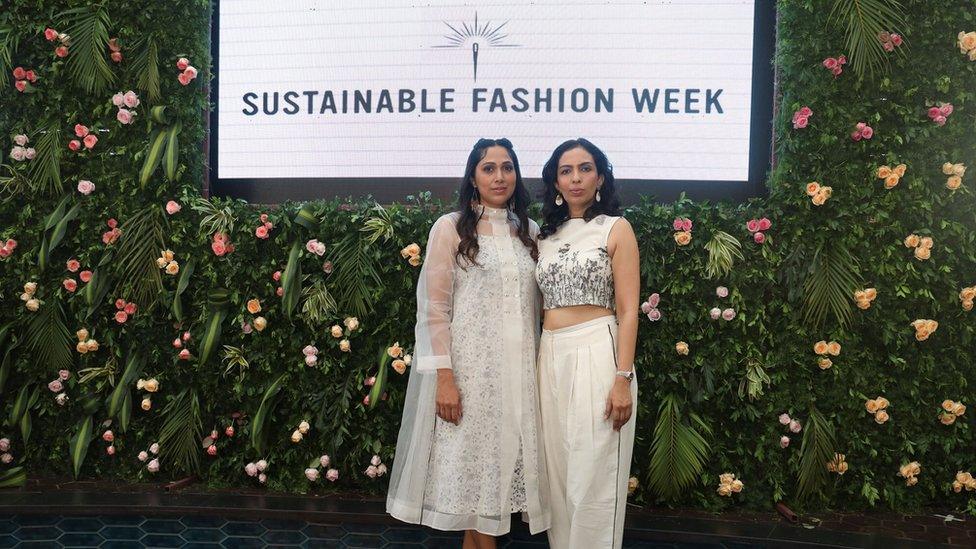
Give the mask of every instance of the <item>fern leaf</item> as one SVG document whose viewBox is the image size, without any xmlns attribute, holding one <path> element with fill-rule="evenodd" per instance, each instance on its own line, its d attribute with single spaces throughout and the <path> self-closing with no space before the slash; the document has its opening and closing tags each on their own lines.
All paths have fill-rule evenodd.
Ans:
<svg viewBox="0 0 976 549">
<path fill-rule="evenodd" d="M 72 351 L 74 347 L 71 341 L 71 334 L 65 324 L 64 313 L 60 302 L 51 299 L 37 311 L 28 323 L 26 335 L 26 344 L 35 361 L 35 365 L 45 371 L 55 371 L 65 369 L 71 369 L 73 356 Z"/>
<path fill-rule="evenodd" d="M 103 94 L 110 84 L 114 83 L 115 77 L 107 61 L 108 29 L 112 27 L 106 6 L 86 6 L 65 11 L 60 14 L 58 18 L 66 18 L 71 42 L 67 59 L 67 73 L 82 88 L 88 93 Z"/>
<path fill-rule="evenodd" d="M 806 298 L 804 304 L 804 322 L 814 327 L 821 327 L 828 314 L 832 315 L 841 326 L 848 324 L 854 315 L 851 303 L 854 292 L 860 285 L 860 278 L 858 262 L 844 243 L 837 241 L 828 241 L 820 244 L 812 259 L 803 285 Z"/>
<path fill-rule="evenodd" d="M 160 450 L 162 461 L 170 466 L 172 472 L 200 473 L 200 449 L 199 445 L 203 432 L 199 399 L 195 389 L 189 388 L 184 390 L 167 404 L 161 412 L 164 419 L 159 438 Z"/>
<path fill-rule="evenodd" d="M 709 453 L 709 445 L 701 434 L 693 426 L 683 423 L 676 395 L 666 395 L 659 408 L 658 419 L 654 428 L 649 471 L 649 485 L 651 489 L 665 499 L 675 499 L 696 482 L 703 469 Z M 707 434 L 707 427 L 697 417 L 691 417 Z"/>
<path fill-rule="evenodd" d="M 337 288 L 336 295 L 336 300 L 340 310 L 349 311 L 358 316 L 364 316 L 369 312 L 373 294 L 382 291 L 384 283 L 380 275 L 375 252 L 375 248 L 365 245 L 358 235 L 351 234 L 339 243 L 335 250 L 335 271 L 332 277 L 333 287 Z"/>
<path fill-rule="evenodd" d="M 61 141 L 61 132 L 56 124 L 51 124 L 42 132 L 37 144 L 35 159 L 31 162 L 30 175 L 30 189 L 36 193 L 50 196 L 54 196 L 61 193 L 63 186 L 60 169 L 60 162 L 63 145 Z"/>
<path fill-rule="evenodd" d="M 132 70 L 137 76 L 136 87 L 147 93 L 148 98 L 151 103 L 157 103 L 161 100 L 158 45 L 154 36 L 150 35 L 138 43 L 138 53 L 133 57 Z"/>
<path fill-rule="evenodd" d="M 160 209 L 153 204 L 135 213 L 121 228 L 122 233 L 115 264 L 117 279 L 116 293 L 148 310 L 154 306 L 159 295 L 163 290 L 161 274 L 155 260 L 165 247 L 163 224 Z"/>
<path fill-rule="evenodd" d="M 844 28 L 846 49 L 854 72 L 862 77 L 866 74 L 872 74 L 887 64 L 887 53 L 878 37 L 881 32 L 893 32 L 906 27 L 906 22 L 900 1 L 895 0 L 835 0 L 829 18 Z M 904 56 L 904 50 L 897 48 L 898 53 Z"/>
<path fill-rule="evenodd" d="M 828 480 L 828 474 L 827 463 L 833 458 L 835 445 L 835 437 L 832 424 L 814 407 L 811 412 L 804 431 L 801 450 L 800 468 L 798 476 L 797 495 L 798 499 L 804 500 L 813 494 L 823 489 Z"/>
</svg>

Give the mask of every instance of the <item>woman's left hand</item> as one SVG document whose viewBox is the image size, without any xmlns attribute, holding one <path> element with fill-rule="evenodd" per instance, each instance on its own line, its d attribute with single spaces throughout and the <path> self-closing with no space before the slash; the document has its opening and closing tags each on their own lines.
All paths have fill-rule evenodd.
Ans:
<svg viewBox="0 0 976 549">
<path fill-rule="evenodd" d="M 605 419 L 612 420 L 614 431 L 619 431 L 631 418 L 633 406 L 630 384 L 631 382 L 622 377 L 617 377 L 608 396 L 605 414 Z"/>
</svg>

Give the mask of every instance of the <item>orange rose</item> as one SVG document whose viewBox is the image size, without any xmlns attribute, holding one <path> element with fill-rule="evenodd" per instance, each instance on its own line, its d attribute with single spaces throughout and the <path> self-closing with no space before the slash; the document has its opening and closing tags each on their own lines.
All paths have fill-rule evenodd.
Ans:
<svg viewBox="0 0 976 549">
<path fill-rule="evenodd" d="M 929 331 L 924 328 L 918 328 L 915 335 L 917 341 L 924 341 L 928 339 L 931 334 Z"/>
<path fill-rule="evenodd" d="M 828 343 L 827 351 L 830 355 L 834 356 L 838 356 L 841 351 L 841 346 L 837 341 L 832 341 Z"/>
<path fill-rule="evenodd" d="M 885 179 L 885 188 L 890 189 L 896 186 L 899 182 L 900 178 L 896 175 L 891 175 Z"/>
<path fill-rule="evenodd" d="M 892 171 L 893 174 L 898 176 L 899 178 L 904 176 L 908 167 L 904 164 L 898 164 Z"/>
<path fill-rule="evenodd" d="M 681 231 L 674 233 L 674 239 L 676 243 L 680 246 L 684 246 L 690 243 L 692 239 L 692 234 L 688 231 Z"/>
<path fill-rule="evenodd" d="M 875 399 L 870 399 L 865 402 L 865 408 L 869 413 L 874 414 L 880 410 L 881 408 L 877 400 Z"/>
<path fill-rule="evenodd" d="M 879 167 L 877 171 L 877 177 L 881 179 L 886 179 L 893 173 L 890 167 L 886 165 L 882 165 L 884 166 Z"/>
<path fill-rule="evenodd" d="M 816 195 L 819 191 L 820 187 L 819 183 L 815 182 L 811 182 L 806 185 L 806 191 L 807 195 L 812 197 Z"/>
<path fill-rule="evenodd" d="M 261 311 L 261 305 L 259 300 L 255 298 L 256 299 L 251 299 L 246 303 L 247 311 L 251 314 L 255 314 Z"/>
<path fill-rule="evenodd" d="M 933 320 L 926 320 L 925 323 L 925 328 L 931 332 L 933 332 L 937 330 L 938 326 L 938 322 Z"/>
<path fill-rule="evenodd" d="M 971 298 L 970 300 L 965 300 L 962 302 L 962 306 L 965 311 L 971 311 L 974 306 L 974 302 Z"/>
<path fill-rule="evenodd" d="M 828 345 L 826 341 L 821 340 L 814 344 L 814 350 L 815 354 L 822 355 L 827 354 Z"/>
</svg>

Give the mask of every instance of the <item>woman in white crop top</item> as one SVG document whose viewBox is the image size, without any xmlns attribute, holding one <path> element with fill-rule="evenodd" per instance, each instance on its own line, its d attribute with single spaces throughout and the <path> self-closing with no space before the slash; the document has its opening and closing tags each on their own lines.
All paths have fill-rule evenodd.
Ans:
<svg viewBox="0 0 976 549">
<path fill-rule="evenodd" d="M 432 227 L 418 284 L 415 347 L 387 500 L 387 511 L 400 520 L 444 530 L 465 530 L 463 549 L 494 549 L 496 536 L 509 532 L 512 513 L 520 512 L 534 534 L 549 528 L 545 458 L 542 452 L 536 370 L 539 318 L 538 291 L 534 275 L 538 226 L 526 216 L 530 196 L 522 180 L 515 152 L 507 139 L 481 139 L 471 151 L 459 193 L 458 211 L 440 217 Z"/>
<path fill-rule="evenodd" d="M 638 396 L 633 366 L 636 342 L 639 294 L 639 257 L 636 238 L 630 224 L 618 214 L 619 202 L 615 192 L 613 173 L 605 153 L 585 139 L 575 139 L 559 145 L 543 168 L 544 200 L 536 276 L 543 298 L 544 322 L 539 354 L 539 390 L 551 509 L 550 546 L 556 549 L 615 549 L 621 547 L 630 467 L 635 433 L 634 404 Z"/>
</svg>

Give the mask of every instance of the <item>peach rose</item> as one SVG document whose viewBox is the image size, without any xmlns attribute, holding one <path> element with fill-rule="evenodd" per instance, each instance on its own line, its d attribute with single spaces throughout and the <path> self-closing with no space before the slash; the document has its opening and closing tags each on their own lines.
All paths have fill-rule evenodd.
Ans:
<svg viewBox="0 0 976 549">
<path fill-rule="evenodd" d="M 942 409 L 946 411 L 947 412 L 951 412 L 955 404 L 954 400 L 948 399 L 947 399 L 942 402 Z"/>
<path fill-rule="evenodd" d="M 976 298 L 976 286 L 972 287 L 963 288 L 960 294 L 960 299 L 965 300 L 971 300 Z"/>
<path fill-rule="evenodd" d="M 142 400 L 141 405 L 141 409 L 145 411 L 146 411 L 150 410 L 152 405 L 151 399 L 148 395 Z"/>
<path fill-rule="evenodd" d="M 946 183 L 946 187 L 951 190 L 956 190 L 960 188 L 962 182 L 960 176 L 955 176 L 955 175 L 948 178 Z"/>
<path fill-rule="evenodd" d="M 820 187 L 819 183 L 815 182 L 811 182 L 806 185 L 806 192 L 808 196 L 812 197 L 816 195 L 819 191 Z"/>
<path fill-rule="evenodd" d="M 179 266 L 178 262 L 174 261 L 170 261 L 166 266 L 165 271 L 168 275 L 176 275 L 179 271 Z"/>
<path fill-rule="evenodd" d="M 401 251 L 401 256 L 405 259 L 415 256 L 419 255 L 421 250 L 418 244 L 412 243 L 404 247 Z"/>
<path fill-rule="evenodd" d="M 899 178 L 904 176 L 908 167 L 904 164 L 898 164 L 892 171 L 893 174 L 899 177 Z"/>
<path fill-rule="evenodd" d="M 76 336 L 79 342 L 81 342 L 87 340 L 89 336 L 90 335 L 88 330 L 84 328 L 81 328 L 83 329 L 79 329 L 76 333 Z"/>
<path fill-rule="evenodd" d="M 965 415 L 966 407 L 962 402 L 956 402 L 953 407 L 951 411 L 954 415 L 959 416 Z"/>
<path fill-rule="evenodd" d="M 833 356 L 838 356 L 841 351 L 841 345 L 834 341 L 828 342 L 827 353 Z"/>
<path fill-rule="evenodd" d="M 680 340 L 675 346 L 676 352 L 680 355 L 689 355 L 689 347 L 687 343 Z"/>
<path fill-rule="evenodd" d="M 885 179 L 885 183 L 884 184 L 886 189 L 890 189 L 898 185 L 900 179 L 898 176 L 892 175 Z"/>
<path fill-rule="evenodd" d="M 88 348 L 87 343 L 83 341 L 79 341 L 76 346 L 76 351 L 80 353 L 81 354 L 85 354 L 88 352 Z"/>
<path fill-rule="evenodd" d="M 411 266 L 416 267 L 420 266 L 422 263 L 422 258 L 418 255 L 414 255 L 416 256 L 411 256 L 408 261 L 408 262 Z"/>
<path fill-rule="evenodd" d="M 919 247 L 927 249 L 931 249 L 934 244 L 932 237 L 922 237 L 919 242 Z"/>
<path fill-rule="evenodd" d="M 401 359 L 397 359 L 392 362 L 392 366 L 395 371 L 400 375 L 404 374 L 406 369 L 407 365 L 405 361 Z"/>
<path fill-rule="evenodd" d="M 95 340 L 93 339 L 89 339 L 86 343 L 89 352 L 93 352 L 97 351 L 99 347 L 99 343 Z"/>
<path fill-rule="evenodd" d="M 827 201 L 827 197 L 824 193 L 818 192 L 812 199 L 812 203 L 816 206 L 821 206 Z"/>
<path fill-rule="evenodd" d="M 919 260 L 926 260 L 930 258 L 931 254 L 931 248 L 925 248 L 921 247 L 916 248 L 914 252 L 914 257 Z"/>
<path fill-rule="evenodd" d="M 732 492 L 737 493 L 741 492 L 744 486 L 744 485 L 741 480 L 737 479 L 736 479 L 730 485 Z"/>
<path fill-rule="evenodd" d="M 913 248 L 918 247 L 920 242 L 920 237 L 915 234 L 911 234 L 905 238 L 904 243 L 905 247 Z"/>
<path fill-rule="evenodd" d="M 859 309 L 865 310 L 871 307 L 871 303 L 869 300 L 865 299 L 860 299 L 858 300 L 857 301 L 857 305 Z"/>
<path fill-rule="evenodd" d="M 674 239 L 676 243 L 680 246 L 684 246 L 689 244 L 692 240 L 692 236 L 690 232 L 686 231 L 680 231 L 675 233 L 674 234 Z"/>
<path fill-rule="evenodd" d="M 888 407 L 891 403 L 885 398 L 880 396 L 876 398 L 876 400 L 880 408 L 880 409 L 884 409 Z"/>
<path fill-rule="evenodd" d="M 886 423 L 889 419 L 888 413 L 884 410 L 879 410 L 875 415 L 875 419 L 876 423 L 881 424 Z"/>
<path fill-rule="evenodd" d="M 953 164 L 949 162 L 945 162 L 942 166 L 942 170 L 943 174 L 948 175 L 952 175 L 953 173 Z"/>
<path fill-rule="evenodd" d="M 881 408 L 877 400 L 875 399 L 870 399 L 865 402 L 865 407 L 868 412 L 874 414 L 880 410 Z"/>
<path fill-rule="evenodd" d="M 832 367 L 832 362 L 829 358 L 823 357 L 821 357 L 818 361 L 818 365 L 820 369 L 824 370 L 828 369 Z"/>
<path fill-rule="evenodd" d="M 828 345 L 826 341 L 821 340 L 815 343 L 813 350 L 814 350 L 815 354 L 822 355 L 827 354 L 828 349 Z"/>
<path fill-rule="evenodd" d="M 724 497 L 731 496 L 732 491 L 730 485 L 726 484 L 723 484 L 718 487 L 717 492 L 719 495 Z"/>
<path fill-rule="evenodd" d="M 956 418 L 954 414 L 949 413 L 945 413 L 940 416 L 940 420 L 943 425 L 950 425 L 954 423 Z"/>
<path fill-rule="evenodd" d="M 144 382 L 144 389 L 148 392 L 153 393 L 158 391 L 159 386 L 159 382 L 154 378 L 152 378 Z"/>
<path fill-rule="evenodd" d="M 974 301 L 971 299 L 967 300 L 962 301 L 962 306 L 965 311 L 971 311 L 974 307 Z"/>
<path fill-rule="evenodd" d="M 339 347 L 342 352 L 350 352 L 351 348 L 350 340 L 344 339 L 339 342 Z"/>
<path fill-rule="evenodd" d="M 734 474 L 728 473 L 724 473 L 719 475 L 719 480 L 720 484 L 729 484 L 733 481 L 734 477 Z"/>
<path fill-rule="evenodd" d="M 403 349 L 400 347 L 398 342 L 395 342 L 392 346 L 388 348 L 387 352 L 390 357 L 395 358 L 401 358 L 403 354 Z"/>
<path fill-rule="evenodd" d="M 338 325 L 333 325 L 330 330 L 331 335 L 335 338 L 340 338 L 343 336 L 343 332 L 342 328 Z"/>
<path fill-rule="evenodd" d="M 255 298 L 248 300 L 246 305 L 247 311 L 251 314 L 255 314 L 261 311 L 261 305 L 259 300 Z"/>
<path fill-rule="evenodd" d="M 957 163 L 952 165 L 952 175 L 958 176 L 960 177 L 964 176 L 966 170 L 966 166 L 961 163 Z"/>
<path fill-rule="evenodd" d="M 886 165 L 882 165 L 884 166 L 879 167 L 877 171 L 877 177 L 881 179 L 886 179 L 893 173 L 890 167 Z"/>
<path fill-rule="evenodd" d="M 874 288 L 868 288 L 864 290 L 866 299 L 871 300 L 873 301 L 877 296 L 877 290 Z"/>
<path fill-rule="evenodd" d="M 639 482 L 637 478 L 632 476 L 628 481 L 628 495 L 633 494 L 639 486 Z"/>
<path fill-rule="evenodd" d="M 257 317 L 253 320 L 252 324 L 255 329 L 260 332 L 266 328 L 267 324 L 267 320 L 263 317 Z"/>
<path fill-rule="evenodd" d="M 960 33 L 959 38 L 959 46 L 961 50 L 966 50 L 961 53 L 965 53 L 971 50 L 976 49 L 976 32 L 970 32 L 968 33 Z"/>
</svg>

